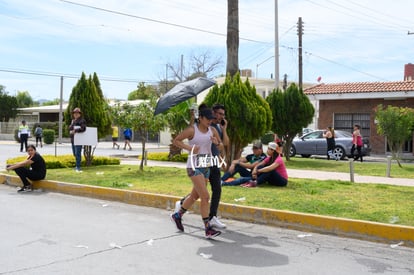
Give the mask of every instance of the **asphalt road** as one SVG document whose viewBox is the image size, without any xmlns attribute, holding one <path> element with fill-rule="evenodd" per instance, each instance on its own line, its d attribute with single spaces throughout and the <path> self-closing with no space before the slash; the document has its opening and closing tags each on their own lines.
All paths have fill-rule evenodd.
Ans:
<svg viewBox="0 0 414 275">
<path fill-rule="evenodd" d="M 414 249 L 395 243 L 383 244 L 297 231 L 230 220 L 223 220 L 229 227 L 215 240 L 205 240 L 199 215 L 189 214 L 185 216 L 184 225 L 186 229 L 185 233 L 179 233 L 169 219 L 170 209 L 159 209 L 46 192 L 39 190 L 29 193 L 18 194 L 15 188 L 0 184 L 0 232 L 1 236 L 0 255 L 0 274 L 250 274 L 414 274 L 413 259 Z M 141 153 L 138 144 L 133 151 L 115 150 L 111 148 L 111 143 L 100 143 L 96 149 L 96 155 L 116 155 L 133 157 Z M 0 145 L 0 161 L 3 166 L 7 158 L 26 154 L 19 152 L 19 144 L 2 141 Z M 38 149 L 41 154 L 71 154 L 70 144 L 57 144 L 56 146 L 48 145 Z M 165 147 L 153 144 L 148 147 L 149 151 L 165 150 Z"/>
<path fill-rule="evenodd" d="M 215 240 L 205 240 L 199 215 L 186 214 L 184 221 L 185 233 L 179 233 L 169 219 L 170 210 L 135 206 L 111 201 L 106 201 L 46 192 L 39 190 L 29 193 L 17 193 L 15 188 L 0 184 L 0 232 L 1 236 L 0 255 L 0 274 L 190 274 L 355 274 L 414 274 L 413 259 L 414 249 L 395 244 L 383 244 L 297 231 L 229 220 L 224 220 L 229 227 Z"/>
</svg>

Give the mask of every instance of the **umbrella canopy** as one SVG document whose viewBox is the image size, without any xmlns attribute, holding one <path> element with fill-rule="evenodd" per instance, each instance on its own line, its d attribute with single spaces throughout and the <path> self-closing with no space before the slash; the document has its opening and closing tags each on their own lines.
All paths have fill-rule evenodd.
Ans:
<svg viewBox="0 0 414 275">
<path fill-rule="evenodd" d="M 201 77 L 188 81 L 179 83 L 170 90 L 164 95 L 160 98 L 155 109 L 154 115 L 164 112 L 182 102 L 199 94 L 199 93 L 212 86 L 216 83 L 214 80 L 203 77 Z"/>
</svg>

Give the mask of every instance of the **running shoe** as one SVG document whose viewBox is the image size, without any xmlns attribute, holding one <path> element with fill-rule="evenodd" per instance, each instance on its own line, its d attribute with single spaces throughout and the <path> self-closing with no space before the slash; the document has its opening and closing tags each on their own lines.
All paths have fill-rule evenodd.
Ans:
<svg viewBox="0 0 414 275">
<path fill-rule="evenodd" d="M 248 184 L 242 186 L 248 188 L 253 188 L 257 187 L 257 182 L 252 180 L 253 181 L 249 181 Z"/>
<path fill-rule="evenodd" d="M 221 232 L 214 229 L 210 226 L 208 227 L 207 227 L 205 231 L 205 235 L 207 239 L 212 239 L 220 235 L 221 233 Z"/>
<path fill-rule="evenodd" d="M 178 230 L 181 230 L 179 231 L 184 232 L 184 228 L 182 224 L 182 219 L 179 213 L 177 212 L 176 212 L 172 214 L 171 213 L 170 217 L 173 222 L 175 222 L 175 224 Z"/>
<path fill-rule="evenodd" d="M 213 227 L 219 228 L 222 229 L 226 228 L 226 225 L 219 220 L 216 216 L 213 216 L 209 222 L 210 226 Z"/>
</svg>

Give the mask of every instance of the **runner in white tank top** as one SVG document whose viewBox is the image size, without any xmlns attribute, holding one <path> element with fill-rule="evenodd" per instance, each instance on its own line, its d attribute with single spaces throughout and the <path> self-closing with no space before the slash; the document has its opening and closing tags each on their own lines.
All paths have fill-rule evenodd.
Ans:
<svg viewBox="0 0 414 275">
<path fill-rule="evenodd" d="M 187 162 L 187 173 L 193 183 L 193 187 L 190 195 L 186 197 L 179 211 L 172 214 L 171 219 L 175 224 L 178 230 L 184 231 L 184 228 L 182 224 L 182 215 L 200 198 L 200 212 L 205 228 L 205 234 L 206 238 L 213 238 L 221 234 L 221 232 L 214 229 L 210 226 L 209 219 L 209 200 L 210 198 L 206 183 L 209 177 L 210 169 L 207 167 L 199 167 L 190 163 L 194 160 L 193 154 L 207 154 L 211 156 L 211 147 L 212 143 L 217 145 L 221 143 L 220 137 L 215 129 L 210 127 L 211 122 L 214 117 L 211 109 L 208 108 L 200 110 L 198 123 L 189 127 L 182 132 L 174 139 L 173 144 L 178 147 L 189 151 L 189 159 Z M 189 139 L 189 144 L 185 144 L 182 140 Z"/>
</svg>

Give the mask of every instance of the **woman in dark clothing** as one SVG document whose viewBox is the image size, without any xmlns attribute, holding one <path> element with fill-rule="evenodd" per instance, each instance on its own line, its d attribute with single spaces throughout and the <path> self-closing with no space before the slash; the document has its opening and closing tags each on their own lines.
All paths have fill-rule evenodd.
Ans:
<svg viewBox="0 0 414 275">
<path fill-rule="evenodd" d="M 323 135 L 324 138 L 325 136 L 327 143 L 327 158 L 329 161 L 331 156 L 333 159 L 338 160 L 338 158 L 334 155 L 335 143 L 335 135 L 334 130 L 330 125 L 328 128 L 327 126 L 327 130 Z"/>
<path fill-rule="evenodd" d="M 36 152 L 36 147 L 33 145 L 29 145 L 27 148 L 28 155 L 27 159 L 21 162 L 15 163 L 16 164 L 7 165 L 6 170 L 14 170 L 21 180 L 24 185 L 17 192 L 27 191 L 32 191 L 32 185 L 28 180 L 41 180 L 45 178 L 46 174 L 46 166 L 45 162 L 43 158 L 40 154 Z"/>
</svg>

